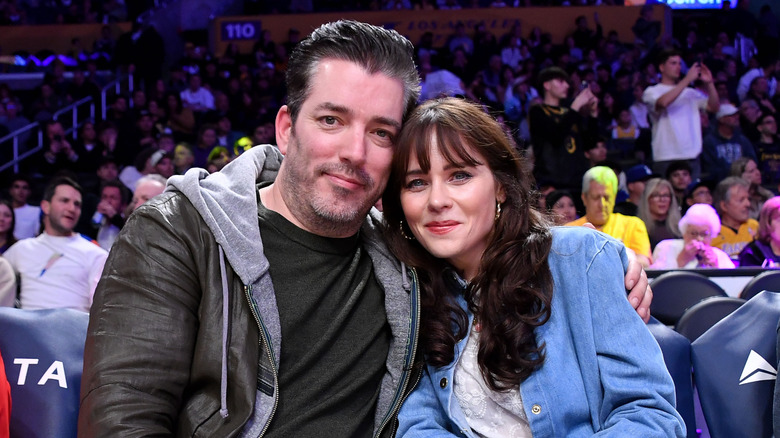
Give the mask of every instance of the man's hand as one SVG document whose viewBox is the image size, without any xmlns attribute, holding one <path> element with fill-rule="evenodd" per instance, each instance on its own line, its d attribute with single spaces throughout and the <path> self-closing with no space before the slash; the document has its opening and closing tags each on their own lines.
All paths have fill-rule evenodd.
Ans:
<svg viewBox="0 0 780 438">
<path fill-rule="evenodd" d="M 102 201 L 96 206 L 96 211 L 99 212 L 108 218 L 112 218 L 118 213 L 111 204 L 107 201 Z"/>
<path fill-rule="evenodd" d="M 700 69 L 700 74 L 699 79 L 703 81 L 704 83 L 709 84 L 713 82 L 713 76 L 711 72 L 707 66 L 702 63 L 696 63 L 699 65 Z"/>
<path fill-rule="evenodd" d="M 589 87 L 582 90 L 575 98 L 572 103 L 570 107 L 573 110 L 578 112 L 584 106 L 589 104 L 593 99 L 597 99 Z"/>
</svg>

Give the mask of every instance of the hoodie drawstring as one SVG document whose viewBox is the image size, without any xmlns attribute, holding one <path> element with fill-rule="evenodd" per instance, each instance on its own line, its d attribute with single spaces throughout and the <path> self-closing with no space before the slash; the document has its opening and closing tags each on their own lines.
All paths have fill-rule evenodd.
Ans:
<svg viewBox="0 0 780 438">
<path fill-rule="evenodd" d="M 228 322 L 229 300 L 228 287 L 223 248 L 219 245 L 219 253 L 220 269 L 222 284 L 222 293 L 223 297 L 222 310 L 223 323 L 222 332 L 222 352 L 221 375 L 220 398 L 220 414 L 223 419 L 228 417 L 227 400 L 227 366 L 228 344 Z"/>
</svg>

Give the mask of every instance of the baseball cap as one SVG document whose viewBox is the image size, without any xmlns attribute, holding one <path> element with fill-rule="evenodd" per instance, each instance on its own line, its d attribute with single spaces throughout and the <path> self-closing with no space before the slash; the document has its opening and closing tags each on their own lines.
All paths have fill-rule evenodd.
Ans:
<svg viewBox="0 0 780 438">
<path fill-rule="evenodd" d="M 151 156 L 150 159 L 150 163 L 152 166 L 156 166 L 163 158 L 167 158 L 171 159 L 173 158 L 169 153 L 164 150 L 160 149 L 161 150 L 154 151 Z"/>
<path fill-rule="evenodd" d="M 691 197 L 694 191 L 698 188 L 704 186 L 708 188 L 709 189 L 711 188 L 709 183 L 700 179 L 695 180 L 689 184 L 685 191 L 685 198 L 687 198 Z"/>
<path fill-rule="evenodd" d="M 722 103 L 719 109 L 716 114 L 716 119 L 720 119 L 720 118 L 733 115 L 738 113 L 738 108 L 733 105 L 729 103 Z"/>
<path fill-rule="evenodd" d="M 645 181 L 653 177 L 653 173 L 649 167 L 643 164 L 638 164 L 625 171 L 626 179 L 626 183 L 631 183 L 639 181 Z"/>
</svg>

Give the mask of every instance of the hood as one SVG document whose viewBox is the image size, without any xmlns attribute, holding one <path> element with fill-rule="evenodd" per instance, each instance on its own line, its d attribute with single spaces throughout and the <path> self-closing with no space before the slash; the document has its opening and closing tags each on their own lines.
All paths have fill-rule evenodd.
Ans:
<svg viewBox="0 0 780 438">
<path fill-rule="evenodd" d="M 244 284 L 252 284 L 268 270 L 268 261 L 263 257 L 257 257 L 263 250 L 257 213 L 258 205 L 256 183 L 273 181 L 276 177 L 283 159 L 281 152 L 274 145 L 260 145 L 246 151 L 227 165 L 219 172 L 209 174 L 205 169 L 192 168 L 183 175 L 170 177 L 165 191 L 179 191 L 192 203 L 210 229 L 234 271 L 240 278 Z"/>
</svg>

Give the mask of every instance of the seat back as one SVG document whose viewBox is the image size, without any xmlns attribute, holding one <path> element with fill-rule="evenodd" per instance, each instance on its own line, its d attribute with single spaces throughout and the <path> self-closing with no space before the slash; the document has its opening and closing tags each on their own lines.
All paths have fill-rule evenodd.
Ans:
<svg viewBox="0 0 780 438">
<path fill-rule="evenodd" d="M 772 403 L 775 384 L 777 359 L 776 355 L 777 327 L 780 316 L 780 294 L 763 291 L 716 324 L 692 343 L 692 355 L 695 381 L 707 425 L 713 437 L 772 437 Z"/>
<path fill-rule="evenodd" d="M 45 437 L 76 437 L 80 386 L 83 364 L 83 354 L 89 315 L 83 312 L 67 309 L 27 310 L 10 308 L 0 308 L 0 350 L 2 354 L 8 380 L 11 387 L 12 402 L 10 436 L 30 438 Z"/>
<path fill-rule="evenodd" d="M 780 292 L 780 270 L 769 270 L 758 275 L 749 281 L 744 287 L 740 294 L 740 298 L 748 300 L 756 295 L 760 292 L 765 290 L 773 292 Z"/>
<path fill-rule="evenodd" d="M 695 418 L 693 385 L 691 369 L 692 365 L 691 356 L 691 346 L 690 341 L 651 316 L 647 326 L 661 348 L 665 364 L 675 384 L 676 408 L 686 424 L 687 438 L 698 438 Z"/>
<path fill-rule="evenodd" d="M 728 296 L 721 287 L 705 276 L 694 272 L 681 270 L 664 273 L 651 282 L 654 297 L 651 306 L 651 314 L 661 322 L 668 325 L 675 325 L 686 309 L 706 298 L 714 296 Z"/>
<path fill-rule="evenodd" d="M 730 297 L 709 297 L 695 304 L 684 312 L 675 327 L 676 331 L 687 338 L 692 342 L 714 325 L 740 307 L 746 301 L 740 298 Z"/>
</svg>

